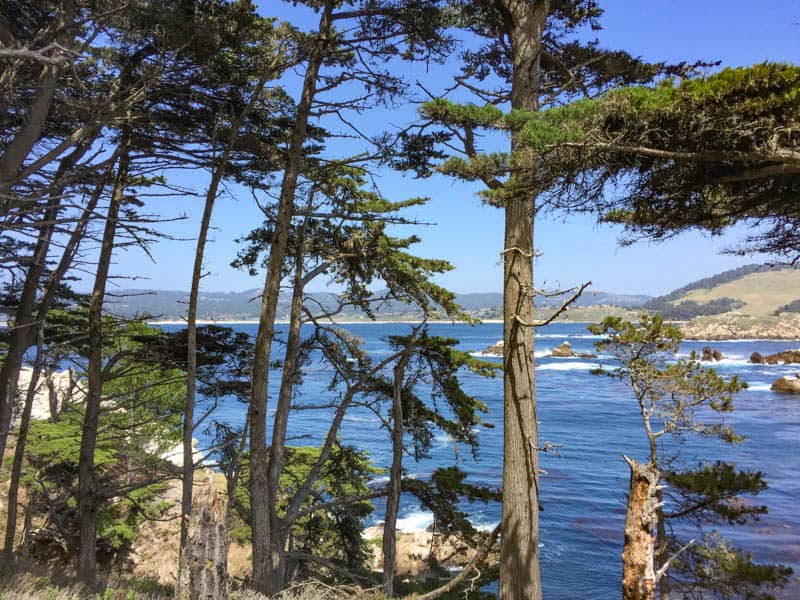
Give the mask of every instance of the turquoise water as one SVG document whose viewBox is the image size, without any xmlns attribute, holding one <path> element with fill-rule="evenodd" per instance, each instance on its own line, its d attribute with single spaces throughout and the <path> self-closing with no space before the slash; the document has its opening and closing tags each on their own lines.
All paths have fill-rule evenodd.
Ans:
<svg viewBox="0 0 800 600">
<path fill-rule="evenodd" d="M 547 599 L 604 599 L 618 597 L 625 496 L 629 473 L 621 454 L 646 459 L 645 440 L 636 404 L 627 389 L 617 381 L 589 373 L 600 364 L 613 366 L 613 362 L 601 355 L 597 360 L 547 358 L 548 351 L 567 339 L 575 351 L 593 351 L 596 339 L 580 324 L 555 324 L 538 331 L 536 342 L 537 370 L 537 396 L 541 439 L 561 446 L 559 455 L 542 454 L 541 501 L 542 580 Z M 737 396 L 735 412 L 726 419 L 748 440 L 731 448 L 710 440 L 687 439 L 679 449 L 690 465 L 702 456 L 727 460 L 740 467 L 763 470 L 770 487 L 756 500 L 769 507 L 769 513 L 752 525 L 732 528 L 730 537 L 762 562 L 783 562 L 800 572 L 800 452 L 800 397 L 770 393 L 769 386 L 776 377 L 797 372 L 800 366 L 750 365 L 746 360 L 754 350 L 766 354 L 800 346 L 800 342 L 782 342 L 744 340 L 707 343 L 689 342 L 680 347 L 683 354 L 710 344 L 727 358 L 714 366 L 724 375 L 740 375 L 751 387 Z M 406 456 L 407 472 L 423 478 L 440 465 L 459 464 L 473 482 L 500 487 L 502 470 L 502 379 L 484 379 L 465 372 L 463 379 L 466 389 L 490 407 L 485 419 L 496 427 L 479 431 L 481 447 L 476 461 L 466 447 L 459 451 L 445 435 L 437 436 L 430 458 L 418 463 Z M 342 442 L 369 449 L 376 464 L 386 467 L 390 461 L 389 437 L 369 412 L 354 409 L 344 420 Z M 462 349 L 478 352 L 502 338 L 501 324 L 464 325 L 431 324 L 432 334 L 458 338 Z M 377 358 L 389 352 L 384 337 L 409 331 L 410 324 L 349 324 L 345 327 L 364 340 L 365 348 Z M 302 444 L 318 442 L 330 423 L 331 411 L 302 411 L 291 415 L 289 436 L 302 436 Z M 309 366 L 298 402 L 314 403 L 331 395 L 326 388 L 330 374 L 325 365 L 316 361 Z M 425 529 L 433 520 L 411 497 L 403 498 L 400 526 L 405 529 Z M 474 525 L 488 529 L 500 520 L 500 506 L 476 504 L 468 509 Z M 238 425 L 244 418 L 244 406 L 235 402 L 224 403 L 215 418 Z M 779 598 L 800 598 L 800 580 L 797 576 Z M 255 334 L 256 325 L 236 325 L 236 329 Z M 383 509 L 378 505 L 374 519 L 381 519 Z"/>
</svg>

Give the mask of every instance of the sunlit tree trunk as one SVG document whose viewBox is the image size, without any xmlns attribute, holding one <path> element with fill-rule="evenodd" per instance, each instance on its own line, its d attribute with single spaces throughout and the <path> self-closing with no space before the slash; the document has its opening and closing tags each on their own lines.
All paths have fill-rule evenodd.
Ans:
<svg viewBox="0 0 800 600">
<path fill-rule="evenodd" d="M 513 173 L 502 189 L 505 209 L 504 262 L 504 437 L 503 504 L 499 590 L 501 600 L 539 600 L 541 596 L 539 549 L 538 429 L 535 396 L 533 314 L 533 228 L 535 205 L 532 193 L 519 184 Z M 513 57 L 513 73 L 511 97 L 511 109 L 534 111 L 538 109 L 540 52 L 542 35 L 549 9 L 549 2 L 508 1 L 501 2 L 509 19 Z M 519 134 L 513 133 L 511 146 L 512 154 L 523 149 L 524 143 Z"/>
</svg>

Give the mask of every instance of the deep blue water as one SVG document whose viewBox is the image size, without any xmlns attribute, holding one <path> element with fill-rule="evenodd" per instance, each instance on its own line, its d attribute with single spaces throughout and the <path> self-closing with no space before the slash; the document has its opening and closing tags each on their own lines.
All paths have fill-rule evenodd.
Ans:
<svg viewBox="0 0 800 600">
<path fill-rule="evenodd" d="M 546 358 L 546 353 L 566 339 L 576 351 L 593 351 L 596 339 L 580 324 L 553 324 L 537 332 L 537 397 L 541 439 L 560 445 L 560 455 L 541 454 L 541 505 L 542 579 L 546 599 L 604 599 L 618 597 L 621 573 L 620 560 L 628 470 L 621 454 L 645 460 L 646 444 L 637 405 L 621 382 L 589 373 L 599 364 L 614 365 L 601 355 L 598 360 Z M 782 562 L 800 573 L 800 452 L 800 397 L 772 393 L 768 387 L 775 378 L 798 371 L 798 366 L 751 365 L 746 360 L 754 350 L 766 354 L 800 346 L 800 342 L 742 340 L 709 343 L 687 342 L 680 348 L 683 354 L 710 344 L 727 357 L 715 366 L 723 376 L 739 375 L 751 386 L 736 398 L 736 411 L 725 419 L 748 439 L 733 448 L 712 440 L 687 439 L 679 450 L 689 463 L 704 456 L 712 460 L 719 458 L 765 473 L 770 488 L 756 499 L 770 509 L 756 524 L 730 529 L 730 538 L 761 562 Z M 480 430 L 481 448 L 476 461 L 467 448 L 456 449 L 446 435 L 436 437 L 430 458 L 416 464 L 407 456 L 406 470 L 423 478 L 440 465 L 459 464 L 473 482 L 500 487 L 502 471 L 502 378 L 486 379 L 464 372 L 464 387 L 487 404 L 490 412 L 484 418 L 496 428 Z M 369 449 L 376 464 L 387 468 L 391 459 L 389 437 L 370 412 L 355 410 L 344 419 L 342 442 Z M 432 334 L 458 338 L 462 349 L 478 352 L 503 337 L 501 324 L 431 324 Z M 330 411 L 300 411 L 291 416 L 289 434 L 303 444 L 318 442 L 330 423 Z M 364 340 L 365 349 L 377 357 L 389 353 L 384 337 L 409 331 L 410 324 L 349 324 L 345 327 Z M 319 362 L 309 365 L 298 402 L 314 403 L 331 395 L 326 387 L 330 372 Z M 400 526 L 407 529 L 425 528 L 432 519 L 412 498 L 404 498 Z M 490 528 L 500 520 L 500 506 L 477 504 L 469 509 L 475 526 Z M 239 425 L 244 417 L 243 405 L 231 401 L 221 407 L 215 418 Z M 797 574 L 780 598 L 800 598 L 800 578 Z M 256 325 L 236 325 L 237 329 L 255 334 Z M 378 506 L 373 519 L 381 519 L 383 508 Z"/>
</svg>

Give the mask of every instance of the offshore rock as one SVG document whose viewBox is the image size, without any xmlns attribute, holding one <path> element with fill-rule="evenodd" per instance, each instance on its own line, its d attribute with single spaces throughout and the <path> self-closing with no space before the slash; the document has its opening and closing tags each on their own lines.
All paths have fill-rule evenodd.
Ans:
<svg viewBox="0 0 800 600">
<path fill-rule="evenodd" d="M 783 364 L 795 364 L 800 363 L 800 350 L 786 350 L 770 355 L 764 356 L 757 352 L 751 353 L 750 362 L 754 364 L 768 364 L 772 365 Z"/>
<path fill-rule="evenodd" d="M 502 357 L 504 353 L 504 344 L 503 340 L 498 340 L 495 344 L 484 349 L 482 353 L 488 355 Z"/>
<path fill-rule="evenodd" d="M 551 357 L 559 357 L 561 358 L 574 357 L 575 355 L 574 351 L 572 350 L 569 342 L 565 340 L 562 344 L 552 350 Z"/>
<path fill-rule="evenodd" d="M 724 359 L 724 356 L 719 350 L 713 349 L 710 347 L 704 347 L 702 351 L 702 356 L 701 361 L 708 362 L 716 362 Z"/>
<path fill-rule="evenodd" d="M 778 379 L 771 385 L 771 390 L 776 392 L 794 394 L 800 394 L 800 372 L 794 376 L 785 376 Z"/>
</svg>

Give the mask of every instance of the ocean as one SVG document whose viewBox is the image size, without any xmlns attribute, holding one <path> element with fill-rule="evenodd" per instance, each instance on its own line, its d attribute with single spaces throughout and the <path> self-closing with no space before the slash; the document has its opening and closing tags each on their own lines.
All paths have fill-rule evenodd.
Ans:
<svg viewBox="0 0 800 600">
<path fill-rule="evenodd" d="M 629 390 L 618 381 L 590 373 L 601 364 L 613 369 L 613 361 L 601 355 L 596 359 L 547 357 L 552 349 L 567 340 L 576 352 L 594 352 L 595 337 L 583 324 L 553 324 L 536 331 L 537 395 L 540 441 L 558 446 L 558 453 L 541 453 L 541 551 L 542 586 L 546 599 L 605 599 L 619 596 L 625 503 L 629 472 L 621 454 L 646 460 L 646 440 L 637 406 Z M 768 388 L 777 377 L 798 372 L 800 365 L 753 365 L 746 361 L 754 350 L 764 354 L 800 347 L 799 341 L 731 340 L 710 342 L 696 341 L 682 343 L 681 355 L 710 346 L 721 351 L 726 358 L 712 366 L 723 376 L 739 375 L 750 387 L 736 397 L 735 410 L 725 418 L 747 440 L 731 447 L 718 441 L 687 436 L 678 449 L 687 464 L 720 459 L 763 472 L 770 487 L 754 500 L 770 509 L 755 524 L 717 528 L 758 561 L 784 563 L 796 570 L 791 584 L 777 595 L 781 598 L 799 598 L 800 590 L 800 397 L 773 393 Z M 429 458 L 416 463 L 407 455 L 404 463 L 410 475 L 424 478 L 439 466 L 456 464 L 469 474 L 469 481 L 499 488 L 502 482 L 502 378 L 487 379 L 465 372 L 462 379 L 465 389 L 486 403 L 490 412 L 483 418 L 495 428 L 479 428 L 480 449 L 476 459 L 466 447 L 458 447 L 444 434 L 436 436 Z M 345 419 L 341 434 L 343 443 L 370 450 L 374 464 L 388 468 L 391 459 L 389 435 L 365 409 L 355 409 Z M 461 349 L 477 353 L 502 338 L 502 324 L 492 323 L 475 325 L 436 323 L 430 325 L 431 334 L 457 338 Z M 400 323 L 361 323 L 342 326 L 363 340 L 365 349 L 377 359 L 390 353 L 385 337 L 408 332 L 411 325 Z M 293 412 L 287 434 L 303 445 L 319 443 L 330 422 L 331 410 Z M 327 385 L 331 372 L 318 360 L 308 367 L 297 403 L 314 403 L 331 397 Z M 433 518 L 411 497 L 403 497 L 398 527 L 407 531 L 429 527 Z M 465 505 L 476 528 L 490 529 L 500 520 L 500 505 Z M 244 405 L 231 401 L 222 403 L 214 418 L 237 426 L 244 420 Z M 235 329 L 255 335 L 256 324 L 236 324 Z M 384 507 L 377 502 L 373 522 L 382 519 Z M 201 443 L 209 441 L 203 431 L 197 431 Z M 171 331 L 180 326 L 165 325 Z"/>
</svg>

